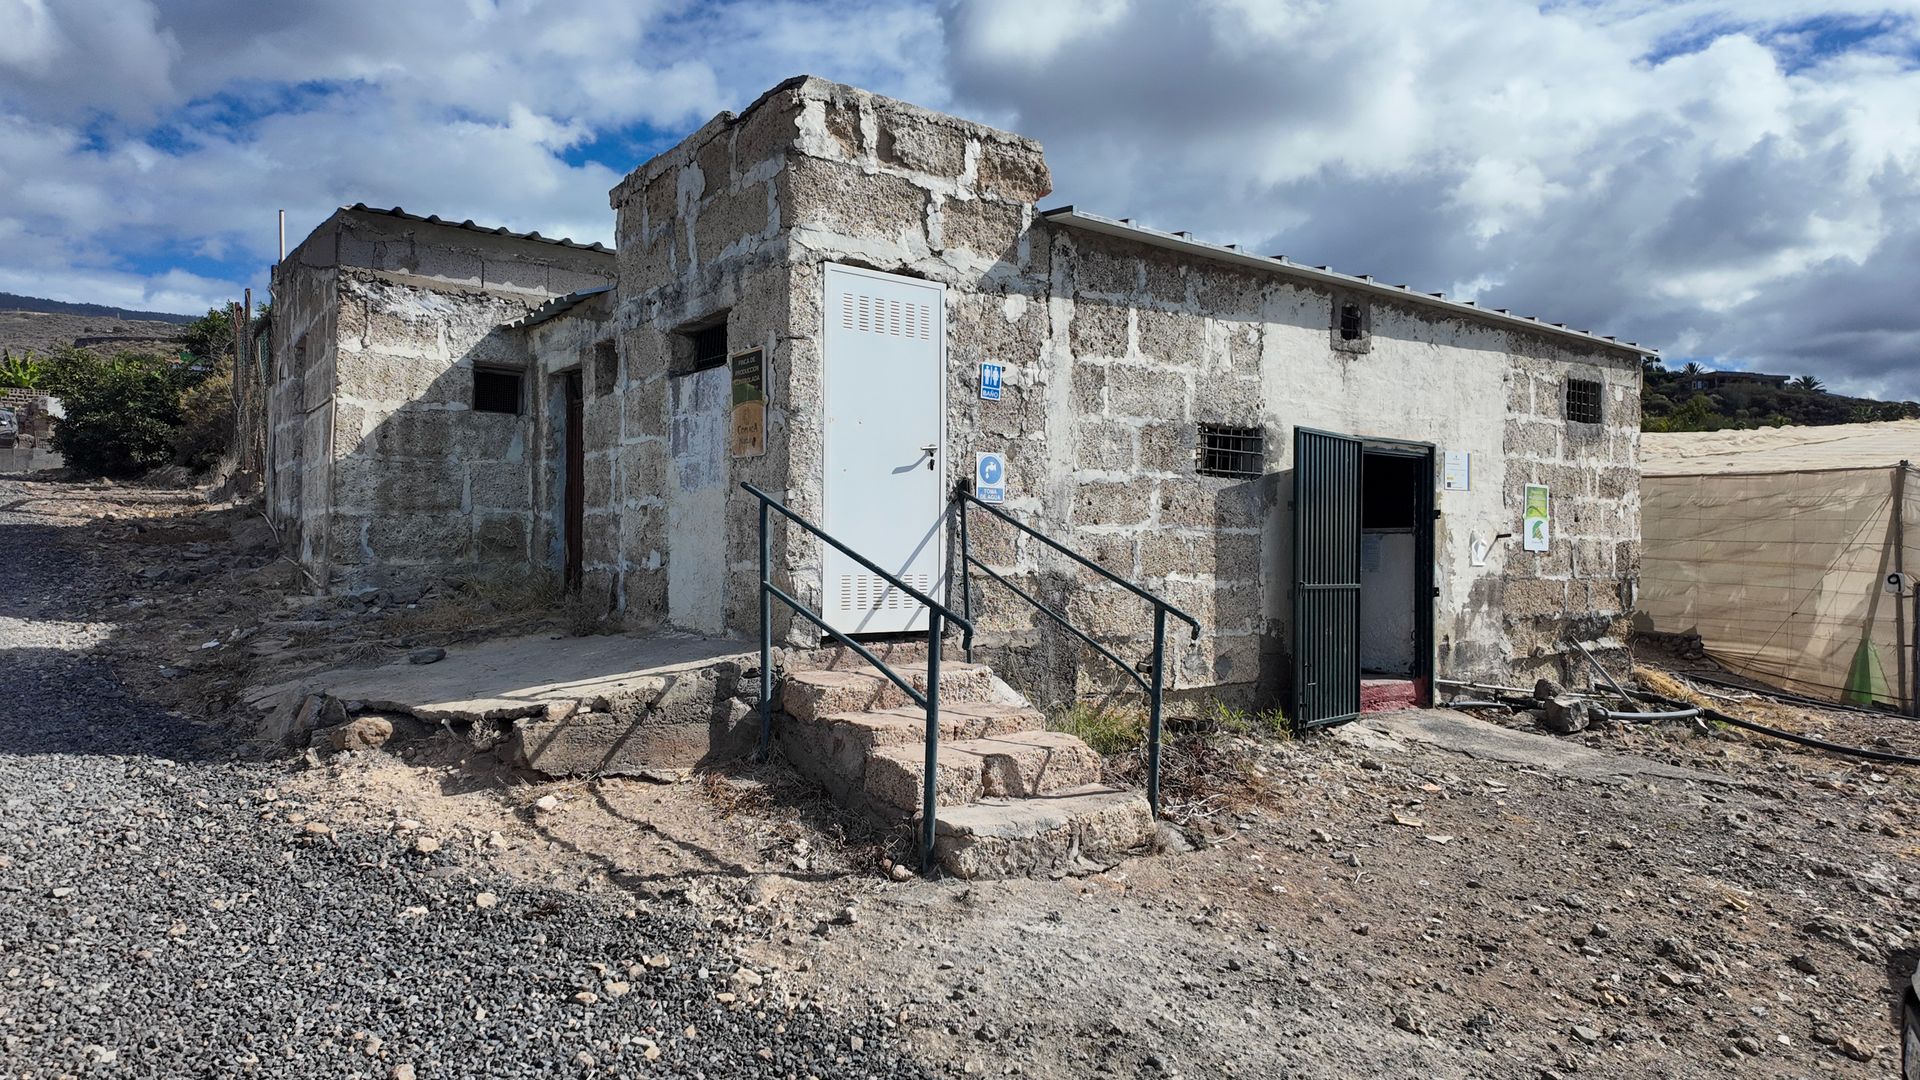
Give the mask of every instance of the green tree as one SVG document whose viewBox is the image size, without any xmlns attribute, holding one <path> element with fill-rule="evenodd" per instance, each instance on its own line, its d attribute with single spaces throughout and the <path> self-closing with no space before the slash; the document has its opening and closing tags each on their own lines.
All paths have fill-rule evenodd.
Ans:
<svg viewBox="0 0 1920 1080">
<path fill-rule="evenodd" d="M 170 460 L 181 415 L 182 372 L 169 358 L 125 352 L 105 359 L 82 353 L 66 358 L 57 375 L 58 389 L 66 414 L 55 426 L 52 447 L 62 454 L 67 465 L 84 475 L 120 478 L 137 476 Z"/>
<path fill-rule="evenodd" d="M 202 365 L 211 365 L 232 354 L 234 339 L 233 318 L 225 308 L 209 308 L 206 315 L 186 325 L 179 338 L 182 349 Z"/>
<path fill-rule="evenodd" d="M 1816 392 L 1824 390 L 1824 384 L 1817 378 L 1811 374 L 1799 376 L 1788 384 L 1797 389 Z"/>
</svg>

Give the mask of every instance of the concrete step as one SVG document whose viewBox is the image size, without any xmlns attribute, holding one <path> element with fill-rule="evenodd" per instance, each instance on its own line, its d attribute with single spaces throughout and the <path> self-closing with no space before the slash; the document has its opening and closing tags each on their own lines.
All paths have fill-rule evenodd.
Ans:
<svg viewBox="0 0 1920 1080">
<path fill-rule="evenodd" d="M 1041 730 L 1028 730 L 941 743 L 936 766 L 936 797 L 942 813 L 985 797 L 1023 797 L 1080 788 L 1100 780 L 1101 757 L 1075 736 Z M 864 790 L 874 801 L 911 814 L 920 808 L 923 795 L 924 742 L 877 746 L 866 760 Z"/>
<path fill-rule="evenodd" d="M 804 670 L 787 673 L 783 682 L 781 704 L 788 715 L 811 722 L 832 714 L 892 709 L 913 704 L 911 697 L 883 675 L 870 668 L 866 670 Z M 943 660 L 941 671 L 941 702 L 943 710 L 952 703 L 992 700 L 998 693 L 996 681 L 987 666 Z M 925 664 L 899 664 L 895 668 L 915 689 L 924 692 L 928 684 Z"/>
<path fill-rule="evenodd" d="M 1037 710 L 1026 705 L 989 701 L 943 702 L 940 711 L 940 735 L 943 748 L 947 743 L 1045 729 L 1045 716 Z M 925 713 L 917 705 L 867 712 L 836 713 L 823 718 L 823 724 L 869 753 L 875 748 L 906 745 L 923 746 L 925 734 Z"/>
<path fill-rule="evenodd" d="M 1016 799 L 992 799 L 937 812 L 935 855 L 947 872 L 962 878 L 994 878 L 1093 871 L 1109 867 L 1150 844 L 1155 830 L 1151 812 L 1143 793 L 1090 785 L 1050 794 Z"/>
</svg>

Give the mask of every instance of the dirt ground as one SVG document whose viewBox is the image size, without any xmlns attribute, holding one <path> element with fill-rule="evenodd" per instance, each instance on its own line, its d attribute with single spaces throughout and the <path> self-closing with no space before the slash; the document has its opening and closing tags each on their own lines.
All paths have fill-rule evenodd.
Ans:
<svg viewBox="0 0 1920 1080">
<path fill-rule="evenodd" d="M 337 827 L 414 832 L 466 847 L 535 889 L 618 892 L 641 904 L 691 905 L 793 1000 L 876 1014 L 935 1072 L 1027 1076 L 1881 1077 L 1897 1072 L 1897 989 L 1920 957 L 1920 775 L 1730 731 L 1673 723 L 1548 736 L 1516 716 L 1447 714 L 1362 723 L 1299 741 L 1213 736 L 1206 772 L 1234 782 L 1177 792 L 1168 812 L 1197 850 L 1135 859 L 1088 877 L 977 883 L 890 880 L 883 860 L 904 838 L 843 815 L 777 765 L 746 765 L 666 783 L 610 779 L 550 782 L 512 772 L 452 731 L 405 723 L 387 748 L 314 760 L 288 755 L 286 798 L 323 808 Z M 383 661 L 412 648 L 556 617 L 500 601 L 473 620 L 439 617 L 432 594 L 311 599 L 249 510 L 208 508 L 181 494 L 64 485 L 7 486 L 97 553 L 101 608 L 91 638 L 142 695 L 235 724 L 240 687 L 341 660 Z M 1772 704 L 1706 687 L 1723 708 L 1836 741 L 1920 753 L 1920 727 L 1904 719 Z M 1647 666 L 1685 667 L 1650 651 Z"/>
</svg>

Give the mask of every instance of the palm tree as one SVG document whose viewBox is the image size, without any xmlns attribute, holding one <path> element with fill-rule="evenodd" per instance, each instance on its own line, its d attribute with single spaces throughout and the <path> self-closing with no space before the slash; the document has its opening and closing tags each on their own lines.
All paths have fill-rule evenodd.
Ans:
<svg viewBox="0 0 1920 1080">
<path fill-rule="evenodd" d="M 1704 369 L 1696 362 L 1689 361 L 1681 370 L 1680 374 L 1684 376 L 1695 376 L 1703 373 Z"/>
<path fill-rule="evenodd" d="M 1807 391 L 1819 392 L 1824 390 L 1824 385 L 1817 377 L 1810 375 L 1802 375 L 1788 383 L 1794 388 Z"/>
</svg>

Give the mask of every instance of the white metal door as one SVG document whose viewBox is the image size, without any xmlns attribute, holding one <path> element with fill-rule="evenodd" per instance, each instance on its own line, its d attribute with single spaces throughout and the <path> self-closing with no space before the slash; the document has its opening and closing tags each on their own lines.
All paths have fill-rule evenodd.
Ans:
<svg viewBox="0 0 1920 1080">
<path fill-rule="evenodd" d="M 824 449 L 823 529 L 919 590 L 944 601 L 944 287 L 939 284 L 832 264 L 826 268 L 824 389 L 826 425 Z M 926 611 L 920 604 L 829 546 L 824 562 L 824 609 L 828 623 L 844 633 L 887 633 L 926 628 Z"/>
</svg>

